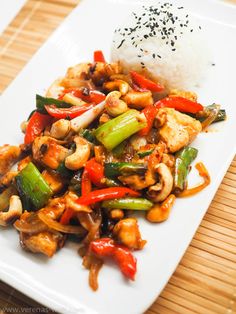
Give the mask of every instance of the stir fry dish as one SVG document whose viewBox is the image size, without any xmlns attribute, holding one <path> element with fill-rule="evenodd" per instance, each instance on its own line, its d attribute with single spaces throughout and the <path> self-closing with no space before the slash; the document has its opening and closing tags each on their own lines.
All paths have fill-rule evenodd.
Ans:
<svg viewBox="0 0 236 314">
<path fill-rule="evenodd" d="M 36 94 L 36 108 L 21 126 L 24 137 L 24 143 L 18 146 L 5 145 L 0 147 L 0 226 L 5 227 L 11 225 L 19 232 L 20 244 L 24 250 L 52 257 L 58 250 L 62 249 L 66 241 L 76 241 L 83 265 L 89 272 L 89 284 L 94 291 L 98 288 L 98 272 L 107 259 L 113 260 L 122 273 L 127 279 L 134 280 L 137 271 L 135 250 L 145 250 L 146 240 L 142 239 L 135 213 L 139 210 L 150 223 L 159 223 L 168 219 L 177 197 L 191 196 L 200 191 L 210 183 L 210 177 L 203 163 L 199 162 L 195 166 L 199 173 L 199 186 L 188 187 L 187 178 L 193 162 L 197 156 L 198 150 L 190 145 L 197 135 L 214 122 L 225 120 L 227 114 L 217 105 L 203 106 L 197 100 L 197 95 L 193 92 L 178 90 L 165 90 L 164 86 L 152 80 L 146 72 L 124 71 L 119 63 L 107 63 L 101 51 L 95 51 L 93 62 L 79 64 L 68 69 L 65 77 L 56 80 L 48 90 L 45 97 Z"/>
</svg>

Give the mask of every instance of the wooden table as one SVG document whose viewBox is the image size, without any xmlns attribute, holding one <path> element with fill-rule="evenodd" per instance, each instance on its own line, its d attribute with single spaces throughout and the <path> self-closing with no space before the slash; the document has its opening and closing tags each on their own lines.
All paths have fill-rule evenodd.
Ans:
<svg viewBox="0 0 236 314">
<path fill-rule="evenodd" d="M 161 294 L 145 314 L 168 314 L 172 313 L 187 314 L 193 313 L 206 314 L 231 314 L 236 313 L 236 157 L 228 170 L 211 204 L 187 251 L 169 282 Z M 29 0 L 0 38 L 0 93 L 4 90 L 45 41 L 77 4 L 80 0 Z M 45 312 L 45 308 L 4 283 L 0 281 L 0 314 L 10 312 L 26 313 Z"/>
</svg>

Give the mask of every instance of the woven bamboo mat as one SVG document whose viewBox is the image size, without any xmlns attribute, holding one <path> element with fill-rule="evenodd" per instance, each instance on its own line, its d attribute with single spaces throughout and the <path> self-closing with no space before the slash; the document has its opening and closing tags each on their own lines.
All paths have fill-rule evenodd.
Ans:
<svg viewBox="0 0 236 314">
<path fill-rule="evenodd" d="M 231 314 L 236 313 L 236 157 L 227 172 L 216 195 L 181 262 L 162 293 L 151 307 L 145 314 L 170 314 L 174 313 L 185 314 L 195 313 L 204 314 Z M 51 33 L 63 20 L 77 4 L 80 0 L 29 0 L 0 38 L 0 94 L 5 89 L 38 49 L 46 40 Z M 4 283 L 0 281 L 0 314 L 14 311 L 20 313 L 51 312 L 45 308 Z"/>
</svg>

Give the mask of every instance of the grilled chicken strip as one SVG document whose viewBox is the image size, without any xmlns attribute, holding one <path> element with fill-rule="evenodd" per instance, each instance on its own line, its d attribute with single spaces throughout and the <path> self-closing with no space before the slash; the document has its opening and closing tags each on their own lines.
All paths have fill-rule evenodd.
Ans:
<svg viewBox="0 0 236 314">
<path fill-rule="evenodd" d="M 179 112 L 174 109 L 170 108 L 161 108 L 166 114 L 166 121 L 159 131 L 160 139 L 166 143 L 169 152 L 173 153 L 179 150 L 193 141 L 197 134 L 201 132 L 202 129 L 201 124 L 199 121 L 185 114 Z"/>
</svg>

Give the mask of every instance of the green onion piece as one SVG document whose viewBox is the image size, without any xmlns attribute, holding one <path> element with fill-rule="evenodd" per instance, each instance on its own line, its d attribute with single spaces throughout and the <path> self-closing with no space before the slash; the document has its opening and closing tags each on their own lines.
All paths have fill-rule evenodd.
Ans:
<svg viewBox="0 0 236 314">
<path fill-rule="evenodd" d="M 92 143 L 95 143 L 96 139 L 92 131 L 88 129 L 82 129 L 79 133 L 79 135 L 83 137 L 87 140 Z"/>
<path fill-rule="evenodd" d="M 153 153 L 154 149 L 153 147 L 152 149 L 151 149 L 144 151 L 137 152 L 137 155 L 141 158 L 145 157 Z"/>
<path fill-rule="evenodd" d="M 174 174 L 174 190 L 178 192 L 178 191 L 182 191 L 185 187 L 186 183 L 186 179 L 190 169 L 190 165 L 195 158 L 197 157 L 198 151 L 198 150 L 192 147 L 186 147 L 176 153 L 175 171 Z"/>
<path fill-rule="evenodd" d="M 100 142 L 110 151 L 126 139 L 143 128 L 147 125 L 144 115 L 138 111 L 133 109 L 132 109 L 119 116 L 107 122 L 96 129 L 94 134 L 99 142 Z"/>
<path fill-rule="evenodd" d="M 49 199 L 52 195 L 52 190 L 44 179 L 39 171 L 34 164 L 30 162 L 16 177 L 16 186 L 22 200 L 24 209 L 30 210 L 35 209 L 39 209 L 43 207 L 47 203 Z M 34 208 L 28 208 L 33 204 Z M 24 205 L 27 207 L 26 209 Z"/>
<path fill-rule="evenodd" d="M 154 204 L 150 201 L 144 198 L 135 198 L 129 197 L 131 198 L 123 198 L 111 200 L 104 201 L 102 202 L 102 206 L 103 208 L 114 209 L 118 209 L 137 210 L 149 210 L 153 205 Z"/>
<path fill-rule="evenodd" d="M 114 162 L 112 163 L 105 163 L 104 166 L 105 176 L 108 177 L 114 177 L 122 175 L 126 176 L 129 175 L 135 174 L 144 175 L 147 170 L 147 165 L 146 165 L 142 163 L 138 163 L 120 162 Z"/>
<path fill-rule="evenodd" d="M 45 108 L 45 105 L 52 105 L 52 104 L 59 108 L 70 108 L 72 105 L 65 102 L 57 99 L 44 97 L 37 94 L 36 97 L 36 107 L 38 112 L 45 114 L 47 114 L 47 112 Z"/>
<path fill-rule="evenodd" d="M 66 167 L 64 162 L 63 162 L 61 163 L 60 163 L 57 169 L 56 170 L 56 171 L 61 177 L 70 179 L 74 174 L 74 171 L 72 171 L 67 168 Z"/>
</svg>

